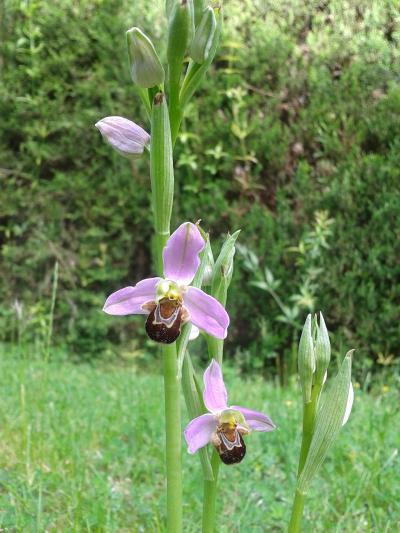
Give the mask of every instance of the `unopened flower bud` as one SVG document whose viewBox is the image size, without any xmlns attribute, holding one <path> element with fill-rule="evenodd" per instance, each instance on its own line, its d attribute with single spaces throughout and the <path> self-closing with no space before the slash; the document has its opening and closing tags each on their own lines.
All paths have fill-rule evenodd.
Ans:
<svg viewBox="0 0 400 533">
<path fill-rule="evenodd" d="M 164 70 L 154 47 L 150 39 L 138 28 L 135 27 L 127 31 L 127 40 L 129 57 L 130 61 L 131 75 L 134 82 L 139 86 L 143 88 L 150 88 L 163 83 L 165 77 Z"/>
<path fill-rule="evenodd" d="M 240 232 L 238 229 L 233 235 L 229 235 L 223 245 L 213 268 L 213 273 L 211 287 L 211 292 L 212 296 L 225 305 L 227 296 L 227 292 L 232 278 L 233 270 L 233 261 L 236 249 L 235 248 L 235 243 Z"/>
<path fill-rule="evenodd" d="M 194 8 L 194 12 L 195 24 L 196 28 L 199 24 L 201 20 L 203 12 L 205 8 L 205 0 L 193 0 Z"/>
<path fill-rule="evenodd" d="M 315 375 L 314 379 L 316 384 L 321 385 L 324 383 L 324 377 L 326 373 L 330 361 L 331 349 L 328 331 L 326 327 L 324 319 L 322 313 L 320 313 L 320 323 L 317 329 L 315 349 L 316 368 Z"/>
<path fill-rule="evenodd" d="M 215 263 L 212 250 L 209 242 L 208 235 L 207 237 L 206 244 L 204 252 L 205 254 L 205 265 L 204 270 L 202 274 L 202 286 L 210 286 L 212 283 L 214 267 Z"/>
<path fill-rule="evenodd" d="M 150 135 L 142 128 L 133 122 L 125 118 L 117 116 L 110 116 L 102 119 L 95 124 L 105 140 L 109 144 L 119 153 L 124 156 L 133 159 L 138 158 L 142 155 L 144 148 L 150 141 Z"/>
<path fill-rule="evenodd" d="M 193 0 L 179 0 L 174 7 L 169 20 L 168 37 L 167 56 L 168 62 L 170 83 L 178 87 L 185 55 L 188 47 L 192 40 L 194 31 L 194 23 Z"/>
<path fill-rule="evenodd" d="M 190 57 L 197 63 L 201 64 L 206 61 L 209 55 L 213 40 L 214 35 L 216 28 L 216 20 L 214 10 L 209 6 L 204 12 L 200 22 L 196 30 L 190 49 Z"/>
<path fill-rule="evenodd" d="M 305 404 L 311 401 L 311 392 L 313 381 L 313 374 L 315 370 L 315 355 L 312 335 L 311 326 L 311 314 L 309 314 L 304 325 L 298 348 L 298 367 L 301 385 L 303 393 L 303 400 Z"/>
</svg>

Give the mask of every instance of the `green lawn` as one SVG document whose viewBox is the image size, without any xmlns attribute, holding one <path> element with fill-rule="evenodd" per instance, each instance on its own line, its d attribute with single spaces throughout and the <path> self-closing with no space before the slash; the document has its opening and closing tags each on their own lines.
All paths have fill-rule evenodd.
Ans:
<svg viewBox="0 0 400 533">
<path fill-rule="evenodd" d="M 67 364 L 22 360 L 3 350 L 1 354 L 0 527 L 2 531 L 45 531 L 148 532 L 164 530 L 163 421 L 163 402 L 162 379 L 160 375 L 137 375 L 130 368 L 75 366 Z M 400 529 L 399 477 L 400 473 L 398 453 L 400 418 L 398 393 L 390 388 L 370 394 L 357 390 L 352 415 L 313 486 L 306 504 L 304 531 L 392 532 Z M 229 372 L 227 380 L 232 402 L 267 411 L 280 428 L 269 434 L 254 434 L 247 438 L 247 457 L 238 467 L 221 467 L 218 532 L 263 532 L 284 530 L 290 513 L 299 443 L 300 425 L 299 393 L 296 389 L 281 390 L 261 380 L 244 380 Z M 200 531 L 202 493 L 201 472 L 197 458 L 188 454 L 183 452 L 184 478 L 184 532 Z"/>
</svg>

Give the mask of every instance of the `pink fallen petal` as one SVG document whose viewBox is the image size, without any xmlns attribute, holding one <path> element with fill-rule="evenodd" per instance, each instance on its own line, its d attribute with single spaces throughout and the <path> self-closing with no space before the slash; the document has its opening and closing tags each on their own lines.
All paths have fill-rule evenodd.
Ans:
<svg viewBox="0 0 400 533">
<path fill-rule="evenodd" d="M 210 335 L 223 340 L 227 334 L 227 330 L 229 323 L 229 317 L 223 306 L 213 297 L 205 293 L 200 289 L 193 287 L 189 287 L 184 295 L 184 304 L 190 315 L 190 321 L 196 326 Z"/>
<path fill-rule="evenodd" d="M 195 453 L 198 449 L 206 445 L 210 442 L 212 434 L 216 430 L 217 424 L 216 418 L 211 414 L 204 414 L 190 421 L 183 432 L 188 446 L 188 452 L 191 454 Z"/>
<path fill-rule="evenodd" d="M 169 238 L 163 251 L 164 277 L 183 285 L 188 285 L 193 279 L 200 264 L 199 253 L 203 248 L 205 243 L 196 225 L 187 222 L 180 225 Z"/>
<path fill-rule="evenodd" d="M 270 418 L 264 414 L 244 407 L 238 406 L 231 406 L 230 408 L 238 411 L 242 413 L 245 419 L 247 424 L 251 430 L 262 432 L 266 432 L 274 430 L 276 427 Z"/>
<path fill-rule="evenodd" d="M 111 294 L 107 299 L 102 310 L 108 314 L 115 315 L 144 314 L 148 314 L 148 311 L 142 309 L 142 305 L 146 302 L 154 300 L 156 292 L 156 285 L 162 279 L 158 277 L 143 280 L 139 282 L 133 287 L 129 286 L 121 289 Z"/>
<path fill-rule="evenodd" d="M 204 389 L 203 396 L 204 403 L 207 409 L 211 412 L 218 412 L 227 409 L 227 393 L 223 379 L 221 369 L 218 363 L 213 359 L 211 363 L 207 368 L 204 373 L 203 379 L 205 387 Z"/>
</svg>

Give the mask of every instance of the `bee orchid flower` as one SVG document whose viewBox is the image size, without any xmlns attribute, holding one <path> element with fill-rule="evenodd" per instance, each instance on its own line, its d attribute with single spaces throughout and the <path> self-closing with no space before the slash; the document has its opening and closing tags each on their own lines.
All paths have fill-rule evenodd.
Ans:
<svg viewBox="0 0 400 533">
<path fill-rule="evenodd" d="M 235 405 L 228 407 L 228 398 L 220 366 L 214 359 L 204 373 L 204 387 L 203 398 L 205 406 L 209 412 L 192 420 L 185 429 L 184 433 L 188 448 L 188 452 L 192 454 L 209 443 L 213 444 L 221 459 L 226 464 L 233 464 L 241 462 L 245 455 L 246 449 L 243 436 L 253 431 L 266 432 L 272 431 L 276 427 L 269 417 L 262 413 L 243 407 Z"/>
<path fill-rule="evenodd" d="M 163 251 L 163 268 L 164 278 L 156 277 L 145 279 L 139 282 L 134 286 L 129 286 L 116 291 L 107 298 L 103 310 L 107 313 L 113 315 L 120 315 L 141 314 L 148 315 L 146 322 L 146 330 L 149 337 L 157 342 L 166 343 L 172 343 L 178 338 L 182 324 L 190 322 L 204 332 L 219 339 L 225 339 L 229 322 L 229 317 L 225 309 L 217 300 L 200 289 L 190 285 L 200 264 L 199 254 L 204 247 L 205 243 L 197 226 L 189 222 L 185 222 L 170 236 Z"/>
</svg>

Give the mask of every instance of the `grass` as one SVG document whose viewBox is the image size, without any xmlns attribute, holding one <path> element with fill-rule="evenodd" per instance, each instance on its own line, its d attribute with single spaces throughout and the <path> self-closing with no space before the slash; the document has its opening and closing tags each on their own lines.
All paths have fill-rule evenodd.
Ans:
<svg viewBox="0 0 400 533">
<path fill-rule="evenodd" d="M 0 360 L 0 415 L 0 529 L 6 531 L 39 532 L 43 531 L 134 532 L 163 531 L 164 518 L 163 433 L 163 402 L 162 379 L 160 375 L 137 375 L 130 368 L 77 366 L 66 363 L 52 363 L 23 359 L 3 349 Z M 392 532 L 400 529 L 399 478 L 399 460 L 398 456 L 400 420 L 398 392 L 389 388 L 368 394 L 358 389 L 352 415 L 313 486 L 306 502 L 304 531 L 363 532 Z M 242 379 L 230 371 L 227 380 L 231 399 L 236 403 L 267 411 L 280 428 L 271 434 L 254 434 L 247 438 L 247 456 L 241 465 L 221 468 L 220 495 L 218 504 L 219 532 L 284 532 L 290 513 L 300 440 L 300 424 L 299 391 L 295 388 L 283 390 L 261 380 Z M 202 493 L 201 473 L 197 459 L 184 452 L 184 532 L 200 532 Z"/>
</svg>

